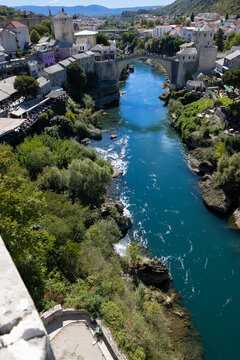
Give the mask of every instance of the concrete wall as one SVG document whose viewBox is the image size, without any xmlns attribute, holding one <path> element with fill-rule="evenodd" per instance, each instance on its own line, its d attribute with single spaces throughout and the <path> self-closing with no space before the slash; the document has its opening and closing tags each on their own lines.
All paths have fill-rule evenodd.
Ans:
<svg viewBox="0 0 240 360">
<path fill-rule="evenodd" d="M 28 359 L 41 360 L 54 360 L 54 358 L 50 345 L 46 331 L 30 296 L 11 258 L 0 236 L 0 285 L 1 289 L 0 304 L 0 359 L 9 360 L 24 360 Z"/>
</svg>

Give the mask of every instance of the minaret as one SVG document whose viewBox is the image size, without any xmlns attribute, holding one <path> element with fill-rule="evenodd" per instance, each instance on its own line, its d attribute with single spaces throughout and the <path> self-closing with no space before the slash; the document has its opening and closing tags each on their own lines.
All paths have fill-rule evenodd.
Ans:
<svg viewBox="0 0 240 360">
<path fill-rule="evenodd" d="M 49 16 L 51 31 L 53 32 L 54 31 L 53 18 L 50 8 L 49 6 Z"/>
</svg>

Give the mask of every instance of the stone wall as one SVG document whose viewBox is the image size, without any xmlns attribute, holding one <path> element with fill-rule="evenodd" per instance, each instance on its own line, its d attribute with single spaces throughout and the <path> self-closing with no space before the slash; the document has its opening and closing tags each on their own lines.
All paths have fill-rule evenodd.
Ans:
<svg viewBox="0 0 240 360">
<path fill-rule="evenodd" d="M 54 360 L 54 356 L 52 352 L 46 331 L 32 300 L 3 242 L 0 236 L 0 286 L 1 290 L 0 305 L 0 359 L 9 360 L 24 360 L 29 359 L 40 360 Z"/>
</svg>

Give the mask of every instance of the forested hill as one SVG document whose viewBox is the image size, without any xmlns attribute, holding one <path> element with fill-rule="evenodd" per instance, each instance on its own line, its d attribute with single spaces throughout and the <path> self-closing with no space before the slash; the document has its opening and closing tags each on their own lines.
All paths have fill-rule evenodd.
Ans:
<svg viewBox="0 0 240 360">
<path fill-rule="evenodd" d="M 193 12 L 196 14 L 202 12 L 216 12 L 223 15 L 227 14 L 235 14 L 240 13 L 240 0 L 176 0 L 176 1 L 160 10 L 160 9 L 154 10 L 162 14 L 170 14 L 168 15 L 175 14 L 188 15 Z"/>
</svg>

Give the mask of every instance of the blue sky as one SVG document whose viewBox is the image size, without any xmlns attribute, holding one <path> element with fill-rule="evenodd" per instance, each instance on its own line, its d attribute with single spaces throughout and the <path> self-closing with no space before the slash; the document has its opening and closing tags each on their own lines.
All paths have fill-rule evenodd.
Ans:
<svg viewBox="0 0 240 360">
<path fill-rule="evenodd" d="M 2 2 L 2 5 L 13 6 L 27 5 L 48 6 L 61 6 L 90 5 L 95 4 L 105 6 L 109 8 L 120 8 L 125 7 L 142 6 L 167 5 L 175 0 L 132 0 L 131 2 L 128 0 L 71 0 L 40 0 L 42 1 L 36 0 L 20 0 L 22 1 L 14 0 L 7 0 Z"/>
</svg>

